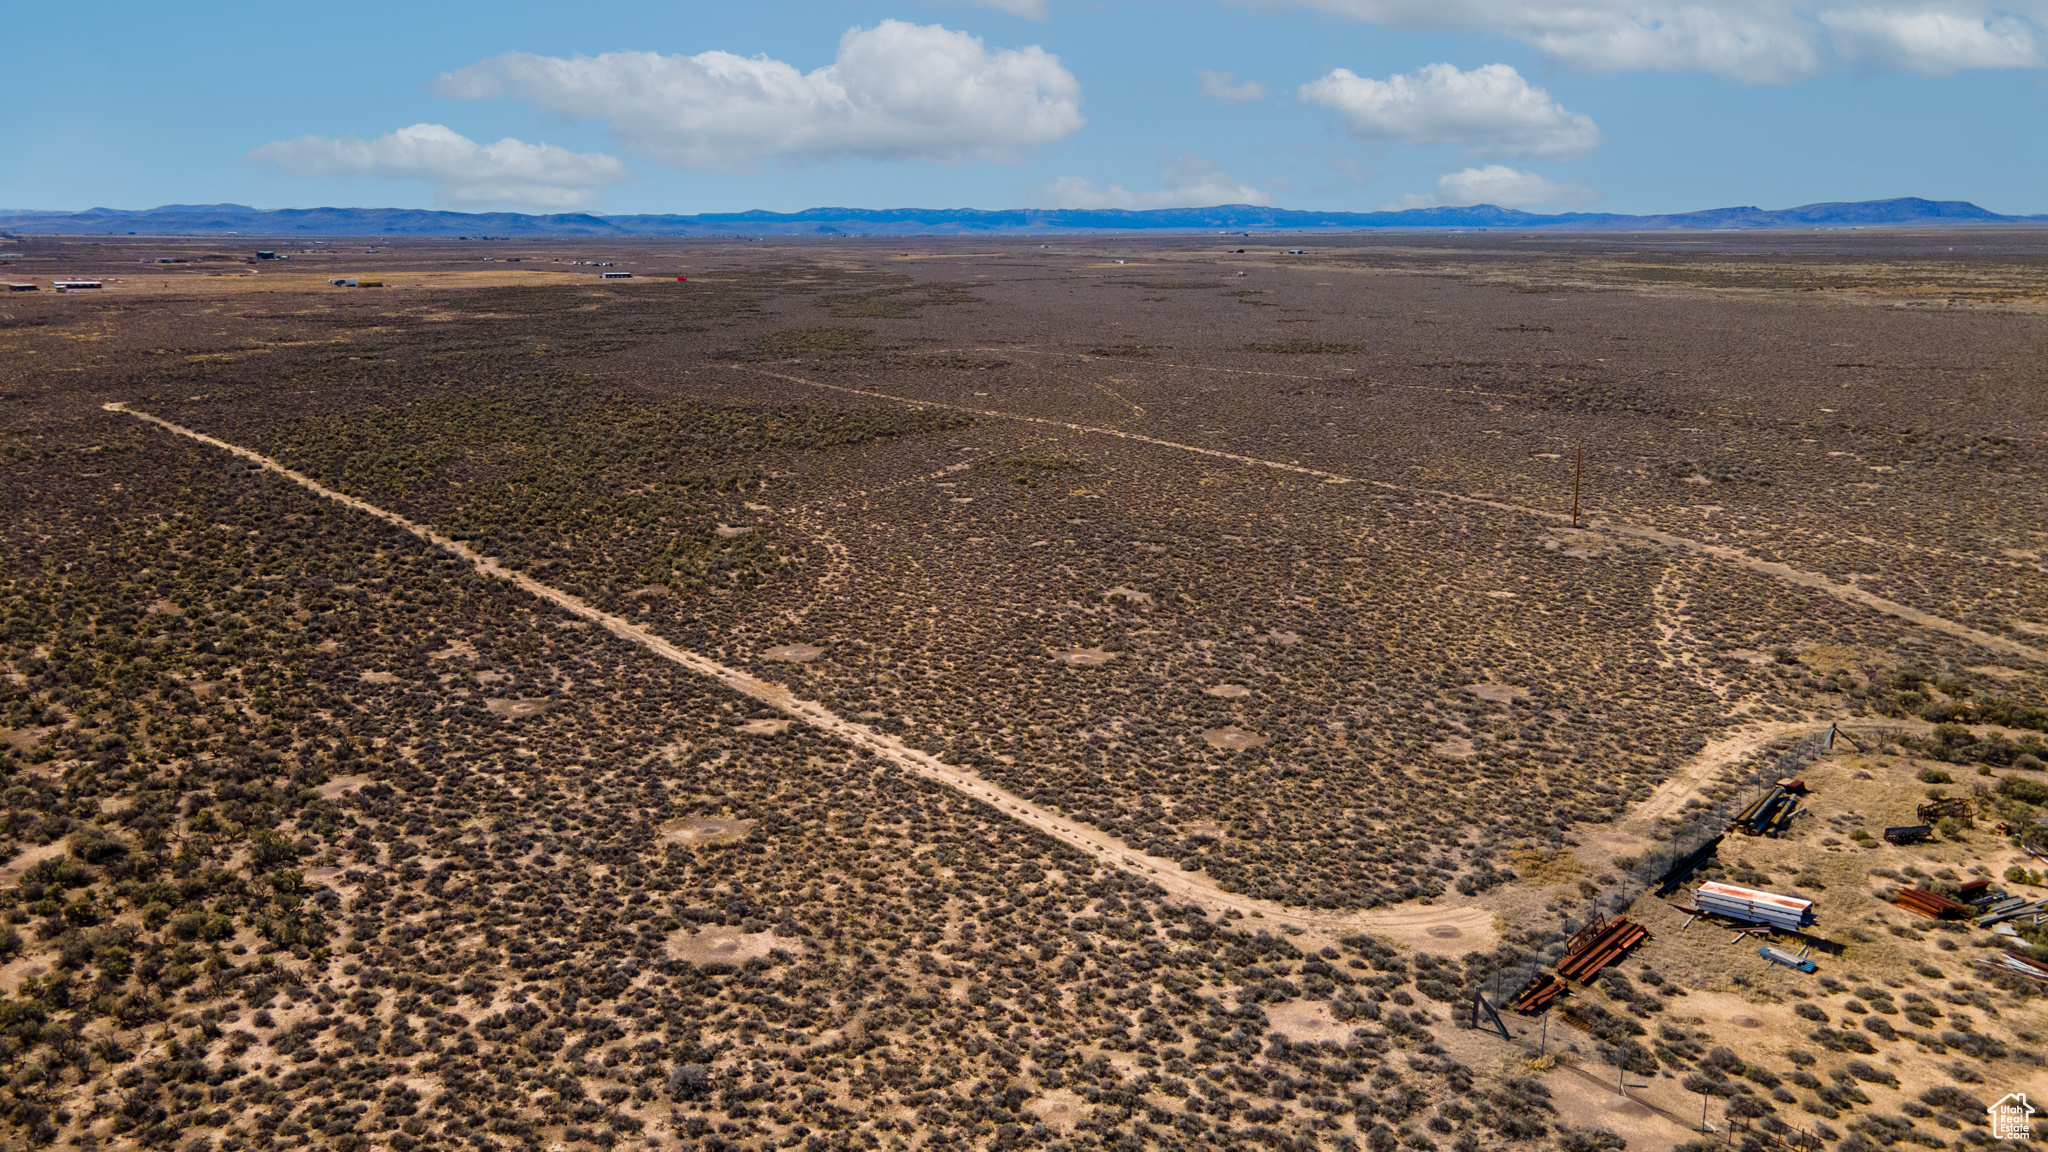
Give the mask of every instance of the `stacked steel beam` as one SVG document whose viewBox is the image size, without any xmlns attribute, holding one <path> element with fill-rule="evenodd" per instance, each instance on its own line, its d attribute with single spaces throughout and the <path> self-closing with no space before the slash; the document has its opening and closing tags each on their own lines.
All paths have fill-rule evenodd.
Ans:
<svg viewBox="0 0 2048 1152">
<path fill-rule="evenodd" d="M 1557 972 L 1560 977 L 1578 980 L 1587 985 L 1599 971 L 1616 960 L 1649 935 L 1646 928 L 1624 918 L 1616 918 L 1584 944 L 1582 948 L 1558 963 Z"/>
<path fill-rule="evenodd" d="M 2027 917 L 2038 918 L 2048 914 L 2048 899 L 2032 901 L 2016 897 L 2008 897 L 1993 905 L 1977 922 L 1978 927 L 1988 927 L 1995 924 Z"/>
<path fill-rule="evenodd" d="M 2032 960 L 2009 953 L 2005 953 L 1996 958 L 1980 959 L 1977 963 L 1982 967 L 1995 973 L 2017 975 L 2037 982 L 2048 983 L 2048 967 Z"/>
<path fill-rule="evenodd" d="M 1694 907 L 1701 912 L 1747 923 L 1765 924 L 1786 931 L 1798 931 L 1813 923 L 1815 918 L 1812 901 L 1711 881 L 1702 884 L 1693 894 Z"/>
<path fill-rule="evenodd" d="M 1533 978 L 1519 993 L 1510 1004 L 1515 1011 L 1526 1014 L 1534 1014 L 1542 1011 L 1568 990 L 1568 985 L 1553 975 L 1543 974 Z"/>
<path fill-rule="evenodd" d="M 1927 890 L 1918 888 L 1904 888 L 1891 898 L 1891 903 L 1932 919 L 1962 918 L 1971 914 L 1973 910 L 1966 905 Z"/>
</svg>

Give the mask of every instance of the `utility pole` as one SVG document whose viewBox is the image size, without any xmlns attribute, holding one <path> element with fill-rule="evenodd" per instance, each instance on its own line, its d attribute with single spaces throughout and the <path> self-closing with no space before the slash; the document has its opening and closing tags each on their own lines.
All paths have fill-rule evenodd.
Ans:
<svg viewBox="0 0 2048 1152">
<path fill-rule="evenodd" d="M 1577 530 L 1580 520 L 1580 499 L 1583 471 L 1583 447 L 1576 449 L 1575 473 L 1572 506 L 1572 527 Z"/>
</svg>

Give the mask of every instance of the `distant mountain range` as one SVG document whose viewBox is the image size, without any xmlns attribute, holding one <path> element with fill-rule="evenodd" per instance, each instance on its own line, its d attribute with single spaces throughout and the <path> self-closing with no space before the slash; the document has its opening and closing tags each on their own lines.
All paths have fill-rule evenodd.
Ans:
<svg viewBox="0 0 2048 1152">
<path fill-rule="evenodd" d="M 1537 214 L 1485 205 L 1357 213 L 1299 211 L 1243 205 L 1138 211 L 1101 209 L 887 209 L 817 208 L 791 213 L 759 211 L 689 215 L 635 215 L 472 213 L 422 210 L 334 208 L 261 210 L 239 205 L 172 205 L 137 211 L 97 208 L 81 212 L 0 211 L 0 230 L 20 233 L 146 235 L 537 237 L 730 236 L 884 236 L 1029 234 L 1108 232 L 1231 232 L 1488 229 L 1576 231 L 1726 230 L 2023 225 L 2048 223 L 2048 215 L 2006 216 L 1964 202 L 1901 198 L 1880 201 L 1814 204 L 1779 210 L 1739 207 L 1660 215 L 1592 213 Z"/>
</svg>

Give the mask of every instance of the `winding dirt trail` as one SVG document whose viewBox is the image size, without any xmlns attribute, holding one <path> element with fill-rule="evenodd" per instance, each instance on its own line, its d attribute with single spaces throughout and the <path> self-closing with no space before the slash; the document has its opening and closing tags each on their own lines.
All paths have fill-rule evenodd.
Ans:
<svg viewBox="0 0 2048 1152">
<path fill-rule="evenodd" d="M 915 406 L 1061 428 L 1081 434 L 1108 436 L 1258 467 L 1316 478 L 1332 484 L 1356 483 L 1383 490 L 1477 506 L 1568 524 L 1572 518 L 1568 514 L 1438 489 L 1398 484 L 1172 441 L 1125 430 L 915 398 L 813 380 L 794 375 L 730 363 L 729 370 L 755 374 L 820 389 Z M 1986 649 L 2048 665 L 2048 650 L 2037 648 L 1884 598 L 1822 574 L 1755 557 L 1737 548 L 1689 539 L 1653 528 L 1608 520 L 1587 521 L 1587 529 L 1641 540 L 1719 560 L 1764 576 L 1821 593 L 1963 639 Z"/>
<path fill-rule="evenodd" d="M 252 462 L 340 505 L 387 522 L 471 564 L 478 572 L 510 583 L 698 675 L 704 676 L 925 778 L 949 786 L 1016 821 L 1070 845 L 1109 866 L 1142 875 L 1182 902 L 1194 902 L 1214 914 L 1231 911 L 1272 923 L 1276 929 L 1299 929 L 1299 941 L 1312 947 L 1334 944 L 1341 936 L 1363 932 L 1452 953 L 1491 948 L 1498 940 L 1492 911 L 1474 906 L 1409 905 L 1350 914 L 1310 912 L 1225 891 L 1204 873 L 1182 871 L 1177 861 L 1149 856 L 1091 827 L 1042 807 L 861 724 L 844 719 L 818 703 L 799 698 L 788 689 L 682 648 L 639 626 L 497 562 L 408 518 L 329 488 L 271 458 L 113 401 L 103 407 Z"/>
</svg>

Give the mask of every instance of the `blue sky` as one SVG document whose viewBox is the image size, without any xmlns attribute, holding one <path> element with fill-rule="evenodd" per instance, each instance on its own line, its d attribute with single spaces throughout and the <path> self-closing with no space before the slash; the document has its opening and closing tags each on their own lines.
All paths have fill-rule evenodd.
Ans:
<svg viewBox="0 0 2048 1152">
<path fill-rule="evenodd" d="M 1184 0 L 1168 3 L 1061 0 L 828 0 L 738 5 L 627 0 L 579 5 L 499 3 L 33 5 L 10 12 L 7 54 L 19 67 L 0 172 L 0 208 L 68 209 L 230 201 L 268 207 L 332 205 L 664 212 L 857 207 L 1159 206 L 1230 202 L 1341 210 L 1484 201 L 1544 210 L 1666 211 L 1914 195 L 1969 200 L 2009 213 L 2048 212 L 2048 0 L 2008 8 L 1959 0 L 1817 4 L 1775 0 L 1689 6 L 1682 0 Z"/>
</svg>

